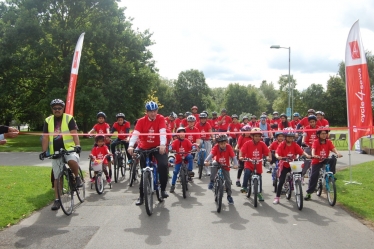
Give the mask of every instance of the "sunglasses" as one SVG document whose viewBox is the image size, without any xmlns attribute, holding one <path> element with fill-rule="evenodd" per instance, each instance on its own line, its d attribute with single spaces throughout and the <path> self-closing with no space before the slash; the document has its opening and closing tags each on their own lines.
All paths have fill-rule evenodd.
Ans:
<svg viewBox="0 0 374 249">
<path fill-rule="evenodd" d="M 51 108 L 55 111 L 60 111 L 64 108 L 59 107 L 58 107 Z"/>
</svg>

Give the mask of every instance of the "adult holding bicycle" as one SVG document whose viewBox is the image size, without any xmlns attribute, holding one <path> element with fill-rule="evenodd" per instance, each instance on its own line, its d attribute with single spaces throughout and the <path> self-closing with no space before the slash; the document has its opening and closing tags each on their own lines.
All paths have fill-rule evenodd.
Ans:
<svg viewBox="0 0 374 249">
<path fill-rule="evenodd" d="M 134 145 L 139 139 L 138 150 L 147 150 L 159 147 L 159 151 L 151 154 L 157 159 L 159 178 L 161 186 L 161 192 L 162 198 L 166 198 L 169 196 L 165 191 L 167 183 L 168 177 L 168 156 L 166 152 L 166 128 L 165 119 L 162 115 L 158 114 L 158 106 L 156 102 L 150 101 L 145 104 L 146 115 L 138 120 L 130 139 L 128 151 L 131 156 L 134 152 Z M 136 205 L 141 205 L 144 203 L 143 180 L 142 176 L 139 188 L 140 194 L 138 200 L 136 201 Z M 141 156 L 140 160 L 140 164 L 141 168 L 144 168 L 146 164 L 145 158 Z M 152 134 L 154 133 L 161 133 L 158 135 Z"/>
<path fill-rule="evenodd" d="M 75 176 L 76 187 L 82 187 L 83 185 L 82 180 L 79 175 L 79 154 L 81 150 L 79 138 L 77 134 L 77 125 L 73 116 L 64 113 L 65 103 L 60 99 L 53 99 L 50 104 L 53 115 L 46 118 L 43 127 L 42 150 L 43 152 L 39 155 L 39 159 L 42 160 L 47 156 L 47 151 L 49 155 L 58 154 L 60 149 L 73 150 L 77 151 L 68 154 L 63 156 Z M 62 157 L 52 159 L 52 166 L 54 178 L 55 201 L 51 209 L 56 210 L 60 209 L 60 204 L 57 187 L 57 180 L 62 168 L 59 167 L 64 164 Z"/>
<path fill-rule="evenodd" d="M 327 139 L 329 131 L 326 127 L 321 127 L 316 131 L 317 139 L 313 142 L 311 155 L 312 153 L 311 172 L 311 176 L 309 180 L 309 183 L 306 196 L 305 195 L 304 200 L 311 200 L 311 194 L 315 191 L 317 184 L 318 179 L 320 170 L 326 163 L 327 159 L 330 166 L 330 169 L 333 174 L 335 174 L 336 166 L 336 158 L 325 159 L 329 157 L 329 152 L 334 152 L 339 157 L 343 157 L 337 150 L 331 141 L 331 140 Z M 321 160 L 321 158 L 326 160 Z"/>
</svg>

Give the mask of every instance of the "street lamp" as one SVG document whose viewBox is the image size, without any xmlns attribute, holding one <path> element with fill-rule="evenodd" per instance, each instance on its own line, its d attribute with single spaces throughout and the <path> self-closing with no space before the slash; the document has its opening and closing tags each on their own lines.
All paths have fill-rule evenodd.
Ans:
<svg viewBox="0 0 374 249">
<path fill-rule="evenodd" d="M 289 65 L 288 82 L 288 86 L 289 90 L 288 97 L 289 97 L 288 100 L 288 108 L 290 108 L 290 107 L 291 97 L 292 99 L 292 108 L 290 109 L 291 113 L 290 111 L 291 117 L 293 110 L 293 86 L 291 90 L 290 81 L 290 58 L 291 48 L 289 47 L 282 47 L 278 45 L 273 45 L 269 48 L 274 49 L 278 49 L 282 48 L 290 50 L 289 51 Z"/>
</svg>

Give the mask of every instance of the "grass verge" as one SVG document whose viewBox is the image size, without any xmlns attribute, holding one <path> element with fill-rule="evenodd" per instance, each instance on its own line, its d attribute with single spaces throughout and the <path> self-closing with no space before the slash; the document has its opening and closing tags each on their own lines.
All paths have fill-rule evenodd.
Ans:
<svg viewBox="0 0 374 249">
<path fill-rule="evenodd" d="M 345 181 L 350 181 L 350 171 L 349 167 L 336 173 L 338 179 L 337 183 L 337 201 L 355 214 L 362 218 L 366 219 L 374 223 L 374 214 L 373 210 L 374 202 L 374 186 L 373 175 L 370 173 L 373 169 L 373 162 L 367 162 L 352 167 L 352 181 L 356 181 L 363 184 L 360 185 L 356 184 L 351 184 L 345 185 Z"/>
<path fill-rule="evenodd" d="M 54 192 L 51 186 L 50 180 L 51 167 L 21 166 L 0 166 L 1 175 L 0 176 L 0 229 L 16 223 L 20 220 L 30 215 L 34 211 L 39 209 L 50 203 L 54 198 Z"/>
</svg>

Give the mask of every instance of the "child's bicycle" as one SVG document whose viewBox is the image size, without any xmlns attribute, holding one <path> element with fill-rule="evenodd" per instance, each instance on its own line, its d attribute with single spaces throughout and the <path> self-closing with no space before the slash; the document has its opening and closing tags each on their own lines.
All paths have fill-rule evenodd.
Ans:
<svg viewBox="0 0 374 249">
<path fill-rule="evenodd" d="M 144 198 L 146 211 L 149 216 L 151 216 L 153 212 L 153 193 L 156 192 L 156 195 L 159 202 L 163 202 L 163 198 L 161 192 L 161 187 L 158 178 L 157 166 L 156 161 L 150 158 L 150 154 L 159 150 L 159 148 L 154 148 L 147 150 L 134 150 L 134 153 L 138 154 L 145 157 L 146 162 L 146 166 L 142 169 L 143 185 Z"/>
<path fill-rule="evenodd" d="M 257 164 L 259 164 L 260 160 L 247 158 L 243 158 L 242 162 L 243 161 L 247 161 L 252 162 L 254 166 L 254 170 L 251 174 L 250 178 L 249 178 L 247 187 L 248 189 L 246 197 L 250 199 L 251 193 L 253 193 L 254 203 L 254 207 L 257 207 L 258 205 L 258 193 L 260 193 L 261 189 L 261 175 L 259 174 L 257 174 Z"/>
<path fill-rule="evenodd" d="M 137 183 L 140 174 L 139 169 L 140 171 L 140 155 L 136 153 L 134 153 L 132 157 L 132 161 L 130 165 L 130 169 L 129 176 L 130 180 L 129 185 L 131 188 L 136 181 Z"/>
<path fill-rule="evenodd" d="M 51 159 L 63 158 L 63 162 L 60 166 L 60 173 L 57 180 L 57 190 L 60 203 L 61 207 L 63 211 L 66 215 L 70 215 L 72 213 L 74 206 L 74 193 L 75 191 L 80 203 L 84 202 L 85 198 L 85 183 L 83 174 L 81 169 L 79 166 L 78 172 L 84 186 L 77 188 L 76 185 L 75 178 L 73 173 L 71 169 L 66 166 L 67 163 L 63 155 L 69 155 L 69 153 L 76 152 L 75 150 L 68 151 L 63 149 L 59 150 L 61 151 L 56 151 L 55 154 L 45 157 Z"/>
<path fill-rule="evenodd" d="M 336 189 L 335 180 L 333 172 L 330 171 L 330 167 L 329 163 L 326 162 L 324 166 L 320 169 L 316 192 L 317 190 L 317 196 L 321 196 L 323 188 L 324 185 L 325 187 L 328 201 L 331 206 L 334 206 L 336 202 L 337 196 Z M 327 159 L 331 159 L 338 158 L 334 155 L 330 156 L 332 157 L 324 158 L 319 158 L 321 162 L 322 162 Z"/>
<path fill-rule="evenodd" d="M 215 200 L 217 208 L 217 212 L 220 213 L 222 206 L 222 201 L 224 190 L 225 183 L 225 179 L 223 175 L 222 169 L 225 165 L 220 164 L 217 162 L 215 162 L 214 165 L 210 166 L 211 167 L 217 167 L 218 169 L 217 173 L 214 180 L 213 191 L 215 196 Z"/>
<path fill-rule="evenodd" d="M 107 166 L 103 165 L 103 160 L 100 160 L 91 158 L 91 163 L 92 171 L 96 173 L 96 176 L 94 176 L 95 180 L 95 188 L 98 194 L 102 194 L 104 189 L 103 168 Z M 111 190 L 112 186 L 111 182 L 107 184 L 111 187 L 110 188 Z M 93 186 L 93 183 L 91 183 L 91 190 Z"/>
<path fill-rule="evenodd" d="M 124 177 L 125 177 L 127 161 L 127 155 L 125 149 L 125 145 L 126 141 L 119 141 L 115 148 L 114 163 L 114 178 L 116 183 L 118 182 L 119 176 L 119 172 L 121 172 L 121 176 Z"/>
<path fill-rule="evenodd" d="M 179 178 L 181 182 L 182 188 L 183 198 L 185 198 L 187 197 L 188 185 L 188 176 L 189 178 L 188 171 L 188 166 L 185 160 L 185 155 L 186 155 L 191 153 L 195 151 L 185 152 L 177 152 L 173 151 L 173 153 L 178 154 L 182 156 L 182 162 L 179 173 Z"/>
<path fill-rule="evenodd" d="M 302 210 L 303 206 L 303 202 L 302 181 L 302 170 L 304 163 L 304 161 L 295 161 L 291 160 L 287 157 L 285 157 L 281 159 L 290 163 L 291 172 L 287 173 L 286 178 L 284 185 L 285 190 L 286 194 L 286 198 L 289 200 L 291 198 L 292 190 L 294 190 L 295 194 L 296 203 L 299 210 Z"/>
<path fill-rule="evenodd" d="M 205 144 L 206 141 L 203 141 L 200 145 L 200 149 L 198 153 L 196 154 L 198 155 L 197 159 L 198 171 L 198 175 L 199 179 L 201 179 L 204 166 L 204 162 L 206 157 L 207 157 L 206 153 Z"/>
</svg>

